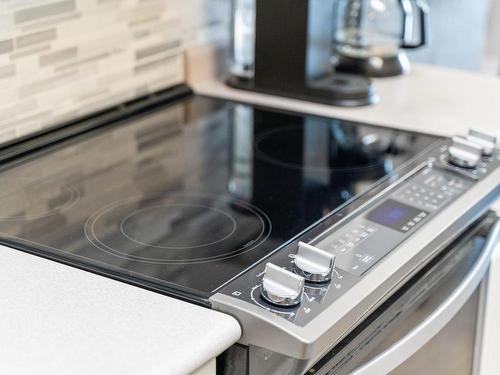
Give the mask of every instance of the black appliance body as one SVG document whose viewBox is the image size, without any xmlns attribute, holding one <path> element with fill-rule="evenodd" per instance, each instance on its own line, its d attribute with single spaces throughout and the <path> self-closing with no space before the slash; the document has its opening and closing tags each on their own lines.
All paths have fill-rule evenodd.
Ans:
<svg viewBox="0 0 500 375">
<path fill-rule="evenodd" d="M 231 74 L 227 82 L 231 87 L 339 106 L 361 106 L 375 103 L 377 99 L 376 91 L 370 80 L 365 77 L 345 73 L 333 72 L 330 61 L 331 54 L 332 20 L 333 4 L 331 0 L 255 0 L 255 39 L 248 38 L 246 43 L 254 42 L 254 48 L 248 48 L 254 51 L 254 72 L 249 78 Z"/>
</svg>

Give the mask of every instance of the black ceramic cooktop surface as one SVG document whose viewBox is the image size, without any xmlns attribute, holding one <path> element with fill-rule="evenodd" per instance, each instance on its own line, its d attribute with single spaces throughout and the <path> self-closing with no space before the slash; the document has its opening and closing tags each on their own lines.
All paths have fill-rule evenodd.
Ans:
<svg viewBox="0 0 500 375">
<path fill-rule="evenodd" d="M 160 291 L 186 293 L 196 298 L 205 299 L 222 285 L 296 235 L 361 193 L 433 142 L 432 137 L 324 118 L 277 112 L 225 101 L 199 97 L 192 98 L 143 114 L 109 127 L 88 132 L 5 166 L 0 172 L 0 241 L 18 248 L 152 287 Z"/>
</svg>

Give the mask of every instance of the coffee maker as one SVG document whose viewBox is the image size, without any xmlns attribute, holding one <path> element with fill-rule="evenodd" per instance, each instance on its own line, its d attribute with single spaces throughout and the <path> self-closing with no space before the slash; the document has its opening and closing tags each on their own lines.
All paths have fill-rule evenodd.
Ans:
<svg viewBox="0 0 500 375">
<path fill-rule="evenodd" d="M 231 87 L 339 106 L 359 106 L 372 104 L 377 101 L 376 91 L 370 79 L 357 75 L 335 72 L 331 64 L 331 45 L 333 10 L 333 0 L 233 0 L 233 42 L 231 74 L 226 83 Z"/>
</svg>

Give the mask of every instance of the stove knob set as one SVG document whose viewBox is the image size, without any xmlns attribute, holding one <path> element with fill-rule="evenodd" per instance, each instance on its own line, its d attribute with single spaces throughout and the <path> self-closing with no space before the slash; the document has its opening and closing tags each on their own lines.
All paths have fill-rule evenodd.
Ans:
<svg viewBox="0 0 500 375">
<path fill-rule="evenodd" d="M 294 271 L 305 279 L 310 282 L 318 283 L 327 282 L 331 280 L 335 264 L 335 256 L 323 250 L 300 241 L 298 245 L 298 250 L 294 260 Z"/>
<path fill-rule="evenodd" d="M 478 164 L 482 156 L 491 156 L 495 152 L 497 140 L 496 136 L 480 130 L 470 128 L 469 133 L 466 137 L 452 137 L 452 144 L 449 149 L 449 161 L 454 165 L 465 168 L 475 168 Z"/>
<path fill-rule="evenodd" d="M 278 306 L 289 307 L 298 305 L 301 301 L 305 282 L 304 278 L 294 273 L 268 262 L 266 265 L 261 288 L 261 296 L 267 301 Z"/>
</svg>

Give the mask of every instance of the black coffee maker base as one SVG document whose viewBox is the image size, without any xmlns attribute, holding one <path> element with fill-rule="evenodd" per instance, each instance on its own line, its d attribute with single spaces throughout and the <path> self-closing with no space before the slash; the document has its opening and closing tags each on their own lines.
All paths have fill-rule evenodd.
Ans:
<svg viewBox="0 0 500 375">
<path fill-rule="evenodd" d="M 336 106 L 347 107 L 354 107 L 370 105 L 378 102 L 378 96 L 371 80 L 364 77 L 343 73 L 336 73 L 323 77 L 308 81 L 304 86 L 296 87 L 270 88 L 257 86 L 252 79 L 248 79 L 235 76 L 230 76 L 226 82 L 228 86 L 239 89 L 303 100 Z"/>
<path fill-rule="evenodd" d="M 336 71 L 362 75 L 366 77 L 388 77 L 408 74 L 410 71 L 410 63 L 408 57 L 404 52 L 400 52 L 396 56 L 384 57 L 356 58 L 339 54 L 334 57 L 335 63 L 334 63 Z"/>
</svg>

